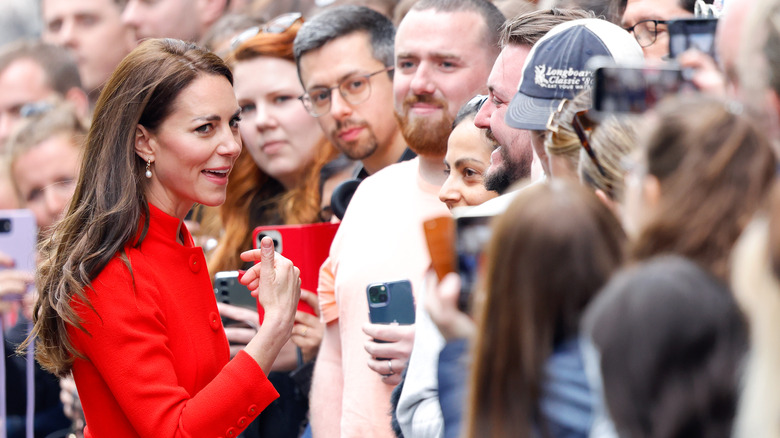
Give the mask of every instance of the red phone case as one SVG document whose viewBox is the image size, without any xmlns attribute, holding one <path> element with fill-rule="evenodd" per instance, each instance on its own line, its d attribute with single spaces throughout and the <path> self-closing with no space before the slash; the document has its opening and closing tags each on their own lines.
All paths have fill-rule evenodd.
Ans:
<svg viewBox="0 0 780 438">
<path fill-rule="evenodd" d="M 300 269 L 301 287 L 316 294 L 320 268 L 328 256 L 332 241 L 339 227 L 339 223 L 317 223 L 319 224 L 295 225 L 263 226 L 255 228 L 253 232 L 253 244 L 256 249 L 259 243 L 258 237 L 262 234 L 269 235 L 274 238 L 277 251 L 292 261 L 294 265 Z M 314 315 L 314 311 L 307 303 L 300 301 L 297 309 Z M 258 306 L 261 323 L 263 318 L 262 306 Z"/>
</svg>

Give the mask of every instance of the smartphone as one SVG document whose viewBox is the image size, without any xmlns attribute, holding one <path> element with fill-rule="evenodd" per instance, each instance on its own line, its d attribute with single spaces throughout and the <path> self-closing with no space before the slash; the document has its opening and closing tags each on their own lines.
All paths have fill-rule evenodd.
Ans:
<svg viewBox="0 0 780 438">
<path fill-rule="evenodd" d="M 718 22 L 718 18 L 688 18 L 684 19 L 677 19 L 669 21 L 668 25 L 669 41 L 669 57 L 675 58 L 688 49 L 693 48 L 709 55 L 714 59 L 716 58 L 715 43 L 715 34 Z"/>
<path fill-rule="evenodd" d="M 253 232 L 254 247 L 259 248 L 261 240 L 267 236 L 273 240 L 275 251 L 292 261 L 294 265 L 300 269 L 301 287 L 316 294 L 320 268 L 328 256 L 331 244 L 339 227 L 339 223 L 317 223 L 319 224 L 267 226 L 256 227 Z M 314 309 L 305 302 L 300 301 L 297 309 L 315 315 Z M 261 307 L 261 322 L 263 312 Z"/>
<path fill-rule="evenodd" d="M 238 271 L 224 271 L 215 273 L 214 282 L 214 291 L 217 301 L 224 303 L 247 308 L 257 312 L 260 307 L 257 299 L 251 295 L 250 290 L 244 285 L 239 282 L 240 278 L 242 274 Z M 241 322 L 223 317 L 223 326 L 233 325 Z"/>
<path fill-rule="evenodd" d="M 594 71 L 593 94 L 593 108 L 597 114 L 602 113 L 632 113 L 637 114 L 645 112 L 667 95 L 682 93 L 695 90 L 693 84 L 683 79 L 682 71 L 678 68 L 673 66 L 650 66 L 638 65 L 634 66 L 616 65 L 597 67 Z"/>
<path fill-rule="evenodd" d="M 455 224 L 451 215 L 431 219 L 424 222 L 423 226 L 433 268 L 440 282 L 447 273 L 456 272 L 455 241 Z"/>
<path fill-rule="evenodd" d="M 456 246 L 458 270 L 461 280 L 461 288 L 458 300 L 458 308 L 465 313 L 471 313 L 471 297 L 480 277 L 484 260 L 484 250 L 492 234 L 490 223 L 493 216 L 461 216 L 456 219 L 456 227 L 457 231 Z"/>
<path fill-rule="evenodd" d="M 0 251 L 13 260 L 13 267 L 0 266 L 0 270 L 7 269 L 21 270 L 32 272 L 36 270 L 36 259 L 37 227 L 35 218 L 32 212 L 26 209 L 0 210 Z M 3 300 L 21 300 L 21 295 L 3 295 Z"/>
<path fill-rule="evenodd" d="M 369 310 L 369 319 L 372 324 L 389 324 L 396 323 L 402 325 L 409 325 L 415 323 L 415 307 L 411 284 L 409 280 L 397 280 L 399 281 L 381 282 L 369 284 L 366 291 L 367 295 Z"/>
</svg>

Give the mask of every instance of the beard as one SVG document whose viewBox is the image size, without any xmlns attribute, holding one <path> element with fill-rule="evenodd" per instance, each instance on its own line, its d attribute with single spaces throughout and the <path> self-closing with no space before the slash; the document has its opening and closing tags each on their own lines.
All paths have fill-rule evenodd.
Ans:
<svg viewBox="0 0 780 438">
<path fill-rule="evenodd" d="M 531 173 L 531 164 L 534 156 L 528 157 L 524 157 L 519 160 L 515 160 L 509 153 L 507 146 L 502 146 L 499 150 L 502 160 L 500 166 L 491 172 L 484 175 L 483 183 L 486 189 L 490 191 L 494 191 L 500 194 L 504 194 L 509 187 L 516 182 L 522 179 L 530 177 Z"/>
<path fill-rule="evenodd" d="M 352 160 L 362 160 L 374 154 L 378 147 L 378 142 L 371 126 L 364 121 L 360 121 L 349 119 L 344 120 L 337 120 L 336 126 L 330 133 L 329 137 L 332 143 L 346 156 Z M 338 133 L 343 130 L 353 128 L 360 128 L 364 128 L 364 132 L 368 138 L 363 138 L 364 136 L 355 140 L 349 141 L 344 141 L 338 138 Z"/>
<path fill-rule="evenodd" d="M 403 100 L 402 113 L 394 112 L 403 136 L 409 148 L 418 155 L 425 156 L 442 156 L 446 154 L 448 138 L 452 130 L 453 119 L 449 114 L 448 103 L 429 95 L 412 95 Z M 410 117 L 411 106 L 417 103 L 425 103 L 439 105 L 443 114 L 439 120 L 429 120 L 423 117 Z"/>
</svg>

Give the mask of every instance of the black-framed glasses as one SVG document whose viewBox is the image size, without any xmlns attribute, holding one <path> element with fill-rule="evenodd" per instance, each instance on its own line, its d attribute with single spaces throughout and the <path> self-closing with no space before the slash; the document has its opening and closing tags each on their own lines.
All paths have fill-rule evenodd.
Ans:
<svg viewBox="0 0 780 438">
<path fill-rule="evenodd" d="M 232 39 L 230 45 L 231 51 L 235 51 L 242 44 L 253 37 L 261 33 L 278 34 L 283 33 L 289 29 L 295 24 L 303 21 L 303 15 L 298 12 L 290 12 L 278 16 L 270 20 L 261 26 L 253 26 L 243 31 Z"/>
<path fill-rule="evenodd" d="M 370 78 L 376 75 L 393 70 L 395 66 L 388 66 L 378 71 L 367 74 L 350 76 L 342 80 L 336 85 L 332 87 L 314 87 L 297 98 L 301 101 L 308 112 L 314 117 L 319 117 L 329 112 L 331 107 L 333 90 L 337 89 L 342 97 L 351 105 L 356 105 L 364 102 L 370 97 L 371 91 Z"/>
<path fill-rule="evenodd" d="M 650 19 L 637 22 L 637 23 L 632 26 L 624 29 L 630 33 L 633 33 L 634 37 L 641 47 L 647 47 L 655 43 L 659 30 L 659 25 L 661 25 L 661 31 L 665 32 L 665 27 L 669 20 L 662 20 Z"/>
</svg>

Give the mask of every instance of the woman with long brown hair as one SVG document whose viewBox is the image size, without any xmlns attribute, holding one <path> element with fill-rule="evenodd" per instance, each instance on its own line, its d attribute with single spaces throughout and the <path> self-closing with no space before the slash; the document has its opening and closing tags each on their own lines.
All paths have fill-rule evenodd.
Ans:
<svg viewBox="0 0 780 438">
<path fill-rule="evenodd" d="M 768 192 L 775 173 L 775 160 L 769 143 L 760 129 L 742 113 L 742 106 L 706 96 L 686 96 L 661 103 L 649 117 L 649 130 L 642 139 L 643 145 L 626 180 L 626 200 L 624 222 L 628 231 L 636 230 L 637 237 L 633 243 L 632 256 L 641 260 L 665 253 L 677 254 L 689 258 L 725 282 L 729 275 L 729 258 L 734 244 Z"/>
<path fill-rule="evenodd" d="M 471 438 L 521 436 L 563 437 L 588 436 L 593 416 L 578 336 L 580 318 L 587 305 L 623 261 L 625 236 L 618 221 L 612 213 L 592 192 L 566 179 L 524 188 L 504 213 L 495 219 L 492 238 L 486 251 L 486 265 L 483 284 L 474 297 L 477 333 L 472 352 L 472 364 L 464 436 Z"/>
<path fill-rule="evenodd" d="M 189 43 L 167 39 L 144 41 L 122 61 L 106 85 L 98 101 L 86 144 L 75 192 L 64 218 L 54 226 L 50 237 L 42 245 L 37 285 L 40 295 L 34 310 L 34 330 L 27 342 L 35 342 L 38 362 L 60 378 L 73 372 L 86 419 L 85 437 L 190 436 L 235 436 L 278 395 L 266 377 L 278 352 L 290 336 L 300 288 L 297 268 L 273 251 L 271 239 L 264 239 L 261 249 L 243 254 L 244 259 L 260 261 L 242 278 L 266 309 L 265 322 L 250 343 L 231 360 L 201 248 L 195 246 L 183 220 L 195 202 L 213 207 L 224 202 L 229 174 L 242 146 L 237 129 L 241 113 L 233 92 L 231 71 L 217 56 Z"/>
</svg>

